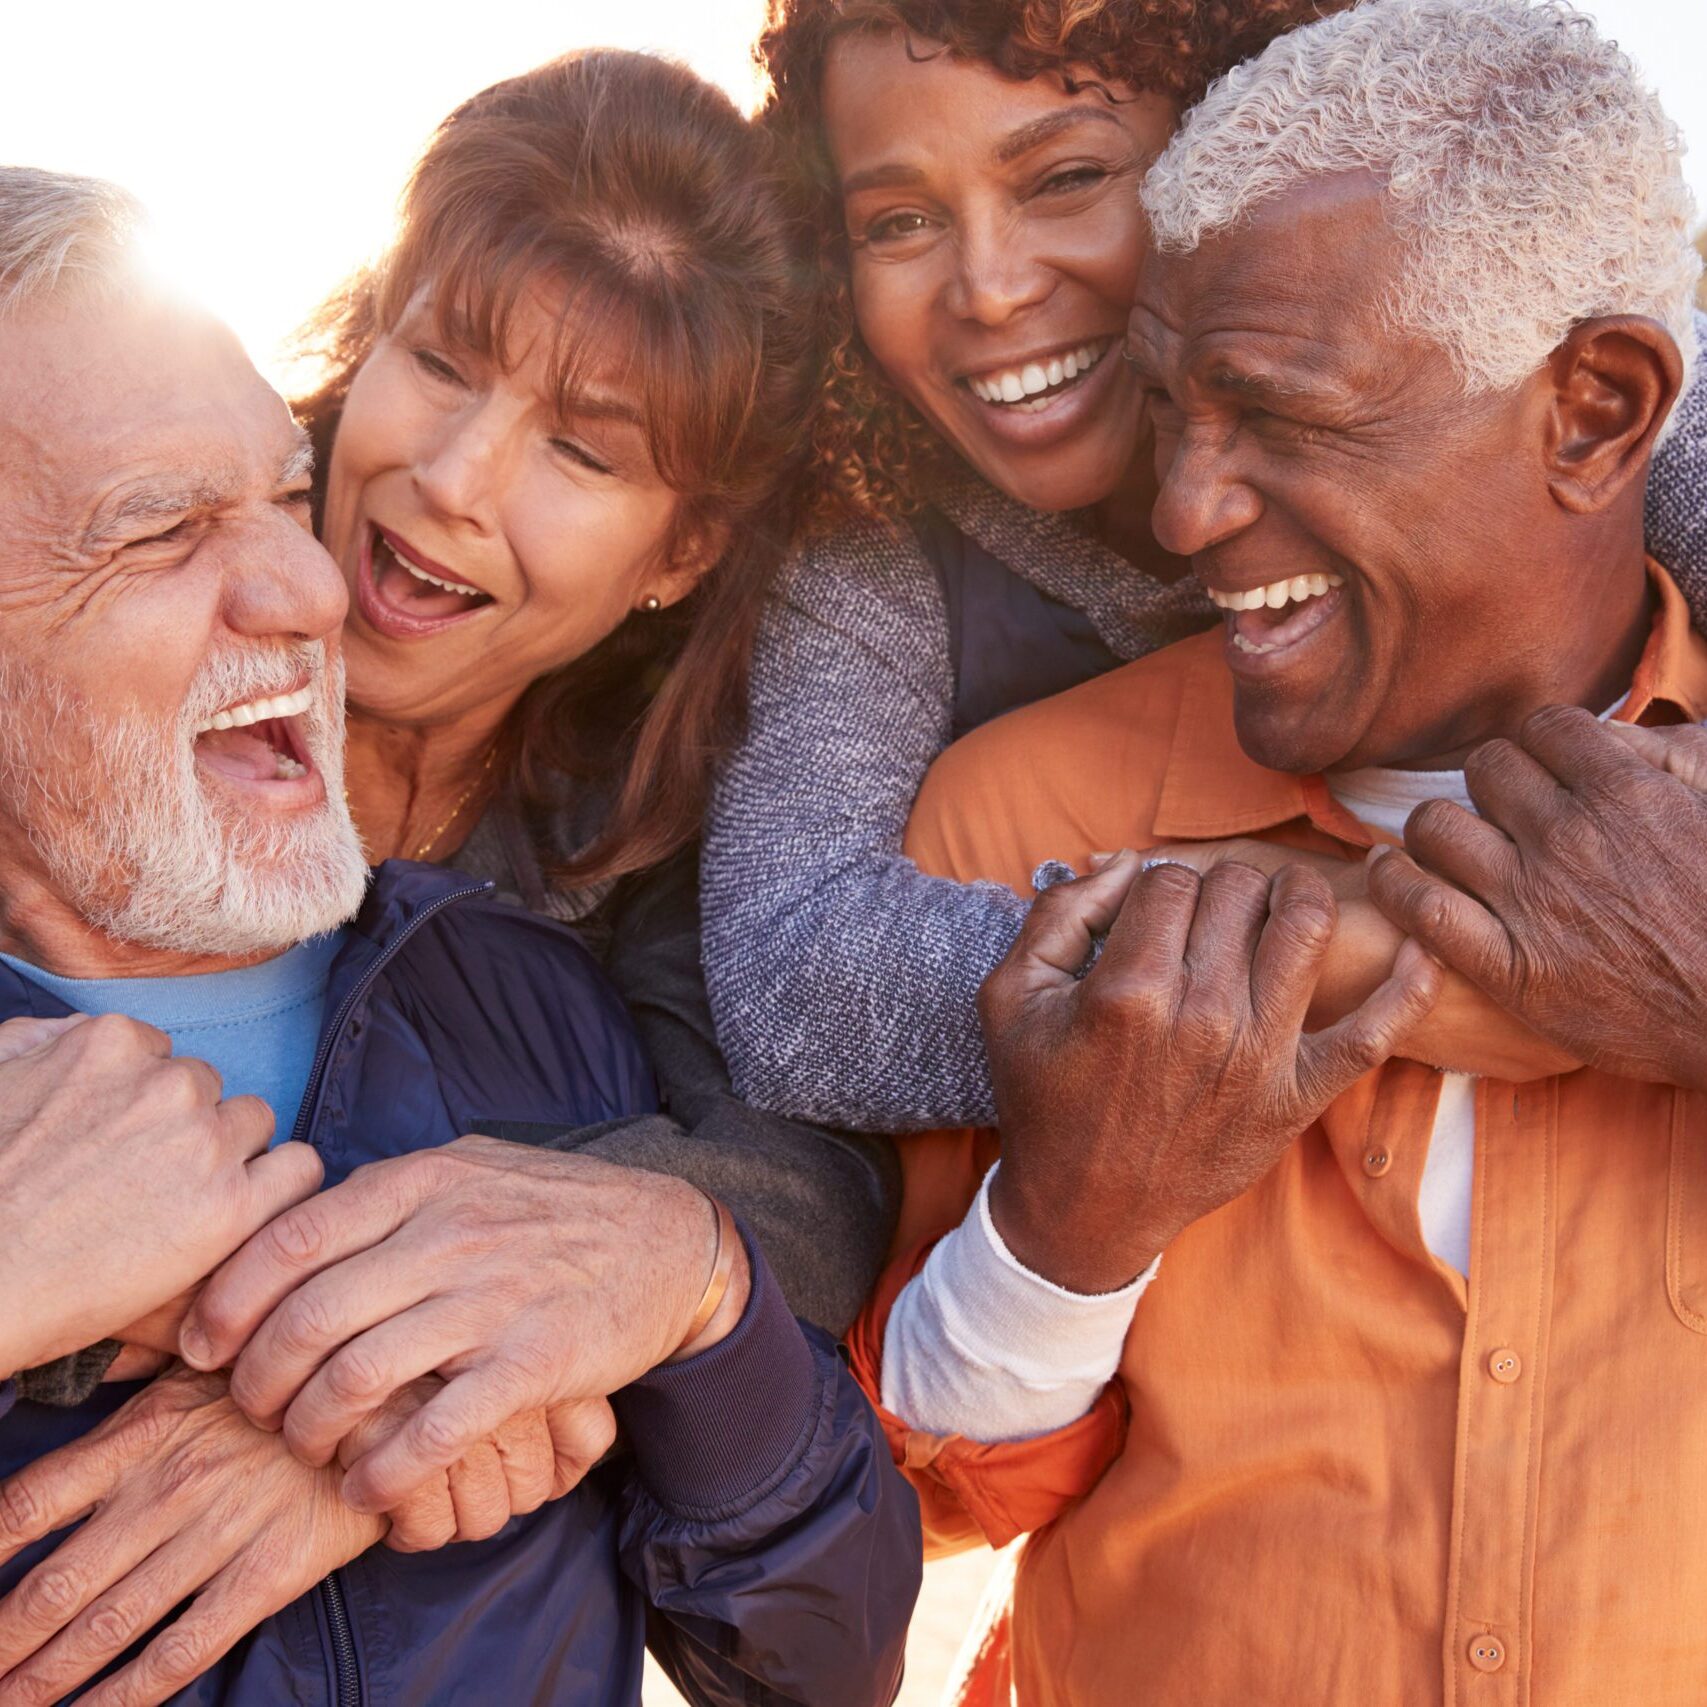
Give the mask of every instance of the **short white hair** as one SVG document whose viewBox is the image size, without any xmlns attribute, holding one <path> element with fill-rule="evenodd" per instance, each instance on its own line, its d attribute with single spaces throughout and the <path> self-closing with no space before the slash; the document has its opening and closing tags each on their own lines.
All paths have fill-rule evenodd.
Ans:
<svg viewBox="0 0 1707 1707">
<path fill-rule="evenodd" d="M 139 270 L 138 236 L 144 224 L 142 207 L 126 190 L 103 180 L 26 167 L 0 165 L 0 318 L 33 300 L 70 297 L 94 299 L 123 290 Z"/>
<path fill-rule="evenodd" d="M 1142 192 L 1158 250 L 1184 253 L 1231 227 L 1259 203 L 1320 177 L 1367 170 L 1385 187 L 1389 217 L 1406 244 L 1393 297 L 1383 306 L 1394 322 L 1443 347 L 1468 393 L 1506 390 L 1531 376 L 1578 322 L 1623 313 L 1651 317 L 1669 330 L 1683 357 L 1686 388 L 1697 364 L 1691 305 L 1702 263 L 1690 240 L 1695 206 L 1681 174 L 1682 138 L 1627 56 L 1584 15 L 1555 0 L 1364 0 L 1360 5 L 1287 34 L 1213 86 L 1148 174 Z"/>
</svg>

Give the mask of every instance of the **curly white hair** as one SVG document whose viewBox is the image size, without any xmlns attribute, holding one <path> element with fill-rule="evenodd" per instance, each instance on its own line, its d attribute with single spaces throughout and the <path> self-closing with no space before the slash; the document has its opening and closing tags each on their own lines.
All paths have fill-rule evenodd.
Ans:
<svg viewBox="0 0 1707 1707">
<path fill-rule="evenodd" d="M 1365 0 L 1359 6 L 1288 33 L 1214 85 L 1148 174 L 1142 193 L 1158 249 L 1184 253 L 1232 225 L 1257 204 L 1319 176 L 1368 170 L 1386 187 L 1389 216 L 1408 247 L 1388 309 L 1394 320 L 1444 347 L 1469 392 L 1501 391 L 1531 376 L 1577 322 L 1621 313 L 1652 317 L 1671 332 L 1691 378 L 1697 354 L 1690 307 L 1702 264 L 1690 240 L 1695 206 L 1680 171 L 1683 140 L 1627 56 L 1584 15 L 1557 0 Z"/>
</svg>

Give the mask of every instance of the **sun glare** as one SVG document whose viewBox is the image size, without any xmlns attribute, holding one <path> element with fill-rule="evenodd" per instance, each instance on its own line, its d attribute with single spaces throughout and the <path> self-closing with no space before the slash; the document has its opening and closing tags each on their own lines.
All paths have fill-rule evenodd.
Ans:
<svg viewBox="0 0 1707 1707">
<path fill-rule="evenodd" d="M 150 209 L 150 258 L 166 281 L 226 318 L 270 377 L 283 376 L 285 342 L 323 297 L 386 244 L 403 179 L 435 124 L 464 98 L 491 83 L 577 46 L 608 45 L 663 51 L 719 83 L 746 110 L 759 90 L 750 51 L 763 19 L 763 0 L 639 0 L 621 8 L 586 1 L 376 4 L 369 0 L 296 0 L 287 8 L 252 8 L 197 0 L 140 8 L 97 0 L 75 7 L 34 6 L 9 12 L 7 52 L 0 59 L 0 159 L 111 178 L 135 192 Z"/>
<path fill-rule="evenodd" d="M 750 52 L 762 21 L 765 0 L 486 0 L 473 8 L 461 0 L 295 0 L 285 9 L 232 5 L 229 0 L 163 0 L 146 8 L 118 0 L 84 0 L 78 5 L 8 7 L 6 52 L 0 56 L 0 159 L 113 178 L 138 194 L 153 212 L 155 252 L 165 275 L 229 320 L 268 374 L 281 377 L 283 343 L 325 294 L 385 244 L 404 177 L 431 130 L 459 101 L 486 85 L 574 47 L 601 44 L 661 50 L 693 66 L 750 109 L 759 88 Z M 1707 189 L 1707 9 L 1695 0 L 1580 0 L 1656 77 L 1671 114 L 1704 144 L 1687 162 L 1699 196 Z"/>
</svg>

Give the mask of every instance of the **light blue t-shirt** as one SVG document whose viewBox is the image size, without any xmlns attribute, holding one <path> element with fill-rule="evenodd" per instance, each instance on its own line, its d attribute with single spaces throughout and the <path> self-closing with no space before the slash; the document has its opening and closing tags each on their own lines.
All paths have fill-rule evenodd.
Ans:
<svg viewBox="0 0 1707 1707">
<path fill-rule="evenodd" d="M 119 1013 L 154 1026 L 171 1037 L 175 1055 L 198 1057 L 215 1068 L 223 1079 L 226 1097 L 249 1093 L 267 1100 L 276 1117 L 275 1144 L 289 1138 L 305 1094 L 319 1036 L 330 968 L 345 935 L 342 931 L 311 940 L 266 962 L 231 971 L 175 977 L 82 980 L 61 977 L 2 953 L 5 964 L 80 1013 Z"/>
</svg>

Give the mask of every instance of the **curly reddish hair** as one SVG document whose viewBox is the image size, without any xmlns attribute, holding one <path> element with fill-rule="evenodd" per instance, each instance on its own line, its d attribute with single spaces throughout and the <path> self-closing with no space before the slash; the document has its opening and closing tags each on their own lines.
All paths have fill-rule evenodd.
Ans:
<svg viewBox="0 0 1707 1707">
<path fill-rule="evenodd" d="M 810 513 L 819 527 L 917 508 L 930 467 L 942 454 L 941 440 L 893 389 L 865 349 L 855 322 L 849 282 L 849 248 L 824 128 L 821 85 L 833 43 L 851 33 L 903 32 L 926 48 L 982 62 L 1017 80 L 1054 73 L 1070 88 L 1125 86 L 1169 96 L 1184 107 L 1199 98 L 1211 81 L 1294 27 L 1343 9 L 1352 0 L 769 0 L 768 20 L 756 52 L 770 85 L 762 121 L 780 140 L 803 216 L 815 238 L 828 290 L 828 345 L 813 444 Z"/>
</svg>

